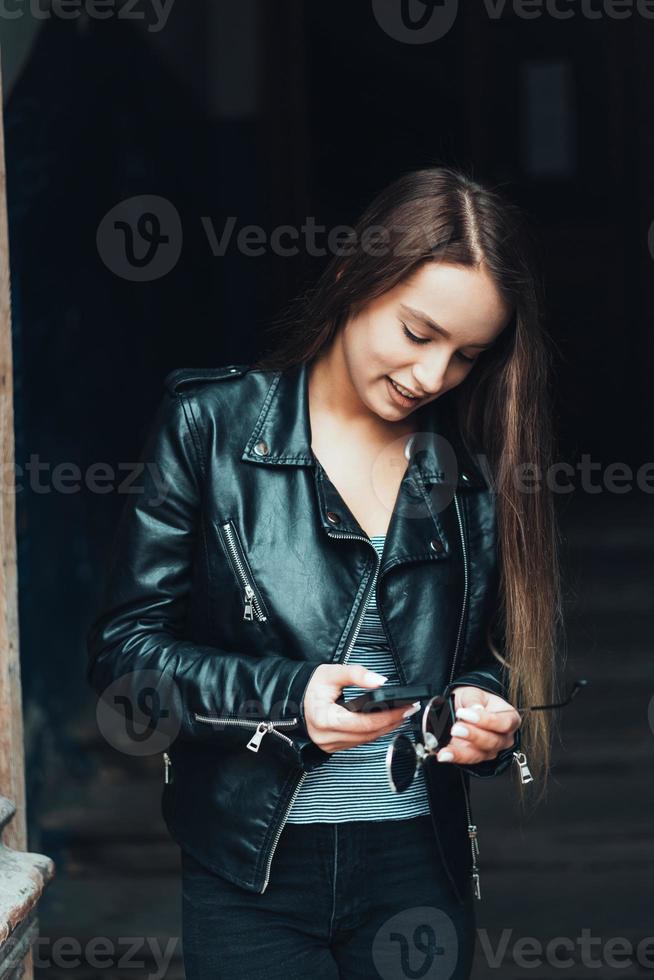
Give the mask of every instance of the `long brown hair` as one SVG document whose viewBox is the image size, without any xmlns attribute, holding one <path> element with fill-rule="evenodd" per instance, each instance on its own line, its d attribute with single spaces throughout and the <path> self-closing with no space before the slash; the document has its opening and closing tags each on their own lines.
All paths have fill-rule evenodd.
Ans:
<svg viewBox="0 0 654 980">
<path fill-rule="evenodd" d="M 453 390 L 456 423 L 468 452 L 485 454 L 496 496 L 500 602 L 492 627 L 499 651 L 488 632 L 489 648 L 509 670 L 508 700 L 514 705 L 545 704 L 556 698 L 556 652 L 563 618 L 558 550 L 560 539 L 551 491 L 543 480 L 554 453 L 550 385 L 552 345 L 543 323 L 542 283 L 537 268 L 535 244 L 523 213 L 500 193 L 449 167 L 432 167 L 404 173 L 375 197 L 353 228 L 345 254 L 334 254 L 315 284 L 301 293 L 269 327 L 269 350 L 252 366 L 258 370 L 283 370 L 312 359 L 332 341 L 338 330 L 367 304 L 415 273 L 424 262 L 439 261 L 473 268 L 483 263 L 513 314 L 497 343 L 482 354 L 463 382 Z M 550 712 L 529 712 L 522 716 L 522 744 L 542 798 L 549 773 L 553 722 Z M 526 492 L 515 482 L 525 463 L 542 479 L 537 492 Z"/>
</svg>

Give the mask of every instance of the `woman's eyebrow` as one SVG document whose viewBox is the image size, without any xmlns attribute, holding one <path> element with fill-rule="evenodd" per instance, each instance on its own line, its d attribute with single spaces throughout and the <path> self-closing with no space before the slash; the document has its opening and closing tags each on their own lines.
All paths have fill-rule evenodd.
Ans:
<svg viewBox="0 0 654 980">
<path fill-rule="evenodd" d="M 400 308 L 404 313 L 434 330 L 447 339 L 451 339 L 450 333 L 443 327 L 435 322 L 425 312 L 410 307 L 403 303 L 400 303 Z M 466 347 L 470 347 L 486 349 L 494 345 L 495 341 L 485 344 L 475 344 L 473 343 L 462 345 Z"/>
</svg>

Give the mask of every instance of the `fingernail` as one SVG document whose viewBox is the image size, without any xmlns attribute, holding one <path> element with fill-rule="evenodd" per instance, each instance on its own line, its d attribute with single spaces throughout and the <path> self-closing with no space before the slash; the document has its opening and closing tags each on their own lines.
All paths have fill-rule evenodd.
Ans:
<svg viewBox="0 0 654 980">
<path fill-rule="evenodd" d="M 447 750 L 442 750 L 437 756 L 438 762 L 450 762 L 454 759 L 453 753 Z"/>
<path fill-rule="evenodd" d="M 405 719 L 413 715 L 420 709 L 420 704 L 416 705 L 413 705 L 407 709 L 408 710 L 403 713 L 402 717 Z"/>
<path fill-rule="evenodd" d="M 480 720 L 481 713 L 481 709 L 470 707 L 461 707 L 456 710 L 456 717 L 466 721 L 477 722 Z"/>
<path fill-rule="evenodd" d="M 451 734 L 454 736 L 467 737 L 469 734 L 469 729 L 464 725 L 459 723 L 455 723 L 451 729 Z"/>
<path fill-rule="evenodd" d="M 368 671 L 365 676 L 365 681 L 368 683 L 377 683 L 381 684 L 385 683 L 389 678 L 374 671 Z"/>
</svg>

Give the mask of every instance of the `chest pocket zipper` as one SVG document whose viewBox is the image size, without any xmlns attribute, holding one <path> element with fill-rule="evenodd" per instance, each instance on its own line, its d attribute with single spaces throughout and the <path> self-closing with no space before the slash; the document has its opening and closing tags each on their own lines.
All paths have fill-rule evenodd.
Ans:
<svg viewBox="0 0 654 980">
<path fill-rule="evenodd" d="M 229 520 L 218 525 L 230 563 L 238 584 L 242 590 L 244 607 L 243 620 L 251 622 L 256 618 L 259 622 L 266 622 L 268 617 L 265 604 L 253 578 L 252 573 L 233 521 Z"/>
</svg>

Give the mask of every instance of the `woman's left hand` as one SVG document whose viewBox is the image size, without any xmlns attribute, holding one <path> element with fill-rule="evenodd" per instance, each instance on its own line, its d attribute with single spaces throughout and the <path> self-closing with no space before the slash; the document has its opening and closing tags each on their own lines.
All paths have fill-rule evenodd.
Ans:
<svg viewBox="0 0 654 980">
<path fill-rule="evenodd" d="M 451 762 L 461 764 L 473 764 L 496 758 L 500 751 L 513 746 L 515 733 L 521 723 L 521 717 L 512 705 L 498 696 L 473 686 L 462 686 L 453 689 L 454 703 L 457 721 L 452 730 L 452 736 L 449 743 L 437 753 L 437 761 L 442 762 Z"/>
</svg>

